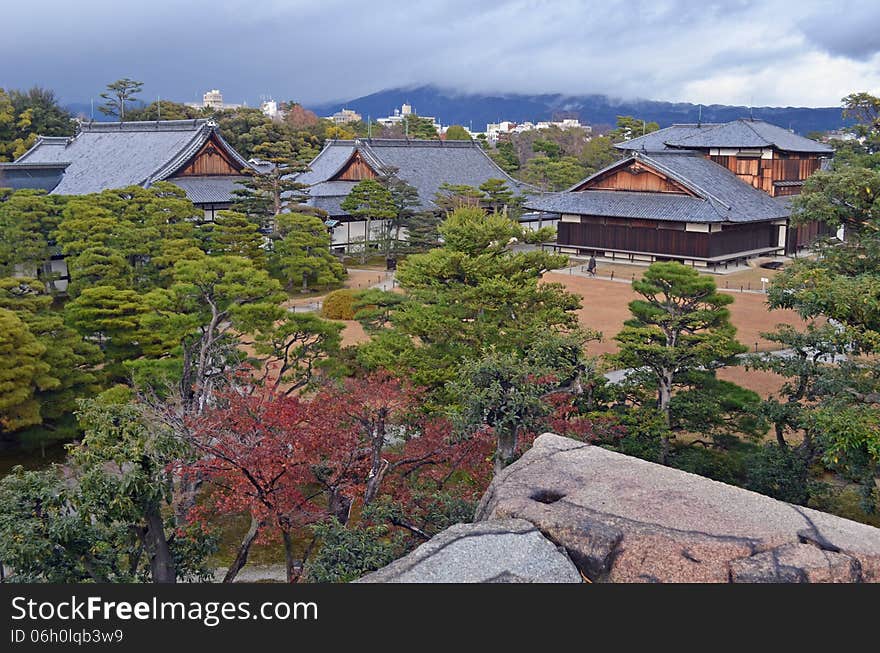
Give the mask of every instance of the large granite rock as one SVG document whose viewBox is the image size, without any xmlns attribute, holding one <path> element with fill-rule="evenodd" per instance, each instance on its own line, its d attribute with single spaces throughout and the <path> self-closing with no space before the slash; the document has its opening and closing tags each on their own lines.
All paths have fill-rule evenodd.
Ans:
<svg viewBox="0 0 880 653">
<path fill-rule="evenodd" d="M 583 582 L 578 571 L 566 555 L 537 531 L 529 522 L 515 519 L 503 519 L 472 524 L 457 524 L 445 530 L 406 556 L 355 582 L 394 583 L 577 583 Z"/>
<path fill-rule="evenodd" d="M 595 582 L 880 582 L 880 529 L 793 505 L 715 481 L 546 433 L 537 439 L 532 449 L 495 479 L 478 507 L 477 520 L 519 519 L 529 521 L 550 540 L 564 548 L 582 573 Z M 485 558 L 467 563 L 475 568 L 492 563 Z"/>
</svg>

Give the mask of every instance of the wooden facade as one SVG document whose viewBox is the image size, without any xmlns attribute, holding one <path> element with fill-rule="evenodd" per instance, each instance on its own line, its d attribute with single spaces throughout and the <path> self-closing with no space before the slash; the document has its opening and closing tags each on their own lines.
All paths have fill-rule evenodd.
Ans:
<svg viewBox="0 0 880 653">
<path fill-rule="evenodd" d="M 681 184 L 661 173 L 637 162 L 633 162 L 629 166 L 612 170 L 574 189 L 574 193 L 585 190 L 608 190 L 680 194 L 694 196 L 692 192 Z"/>
<path fill-rule="evenodd" d="M 602 254 L 606 252 L 632 253 L 651 256 L 658 259 L 671 258 L 717 263 L 740 257 L 747 252 L 769 252 L 782 248 L 778 247 L 781 226 L 768 222 L 717 225 L 714 231 L 707 224 L 705 232 L 689 230 L 686 223 L 655 220 L 640 220 L 587 216 L 580 216 L 580 222 L 560 221 L 557 226 L 557 242 L 562 246 Z"/>
<path fill-rule="evenodd" d="M 803 248 L 807 247 L 820 236 L 827 236 L 834 233 L 833 228 L 822 222 L 811 222 L 800 225 L 790 227 L 787 236 L 786 253 L 792 254 Z"/>
<path fill-rule="evenodd" d="M 232 176 L 241 174 L 241 168 L 219 143 L 216 137 L 212 135 L 192 158 L 171 177 L 204 176 Z"/>
<path fill-rule="evenodd" d="M 335 174 L 330 180 L 333 181 L 361 181 L 367 179 L 377 178 L 378 174 L 363 158 L 360 152 L 356 150 L 340 171 Z"/>
<path fill-rule="evenodd" d="M 795 154 L 771 150 L 772 158 L 764 158 L 760 152 L 734 155 L 708 155 L 709 159 L 728 169 L 745 182 L 772 196 L 794 195 L 800 193 L 800 186 L 778 186 L 775 182 L 785 182 L 804 181 L 821 167 L 821 160 L 817 154 Z"/>
</svg>

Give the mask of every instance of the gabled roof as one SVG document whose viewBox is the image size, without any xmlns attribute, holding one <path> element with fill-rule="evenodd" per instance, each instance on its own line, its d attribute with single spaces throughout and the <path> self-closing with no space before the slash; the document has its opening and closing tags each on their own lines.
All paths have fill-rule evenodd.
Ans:
<svg viewBox="0 0 880 653">
<path fill-rule="evenodd" d="M 652 132 L 643 136 L 619 143 L 614 146 L 618 149 L 630 151 L 659 152 L 674 149 L 667 145 L 667 141 L 689 136 L 719 126 L 715 123 L 705 123 L 703 124 L 677 124 L 667 128 Z"/>
<path fill-rule="evenodd" d="M 690 134 L 681 134 L 670 137 L 666 142 L 670 147 L 696 149 L 721 148 L 758 148 L 773 147 L 786 152 L 827 154 L 833 153 L 832 147 L 803 137 L 783 128 L 761 120 L 739 119 L 710 129 L 697 131 Z"/>
<path fill-rule="evenodd" d="M 617 145 L 620 150 L 656 152 L 680 149 L 742 148 L 747 149 L 775 148 L 782 151 L 797 153 L 832 154 L 834 149 L 824 144 L 803 137 L 783 128 L 761 120 L 739 119 L 731 122 L 720 124 L 689 124 L 675 125 Z"/>
<path fill-rule="evenodd" d="M 58 137 L 40 137 L 34 146 L 19 158 L 13 165 L 41 164 L 69 162 L 59 184 L 52 190 L 52 194 L 80 195 L 133 185 L 148 186 L 152 183 L 166 179 L 183 166 L 211 138 L 216 139 L 237 165 L 243 168 L 249 164 L 220 136 L 216 123 L 208 120 L 195 120 L 100 123 L 83 124 L 79 133 L 74 138 Z"/>
<path fill-rule="evenodd" d="M 467 141 L 411 140 L 403 139 L 330 140 L 310 165 L 310 170 L 297 176 L 296 180 L 310 185 L 311 204 L 330 211 L 333 215 L 341 215 L 338 204 L 356 183 L 332 179 L 345 166 L 357 151 L 364 161 L 380 175 L 395 169 L 397 177 L 416 188 L 423 208 L 435 208 L 433 200 L 441 184 L 467 185 L 476 187 L 493 178 L 505 180 L 513 191 L 523 193 L 533 188 L 509 176 L 490 159 L 479 144 Z"/>
<path fill-rule="evenodd" d="M 744 182 L 726 168 L 702 156 L 685 153 L 661 153 L 647 154 L 638 153 L 611 165 L 580 182 L 568 191 L 526 201 L 526 208 L 549 212 L 614 217 L 696 222 L 748 222 L 781 219 L 789 216 L 788 209 L 763 192 Z M 692 192 L 694 196 L 671 193 L 602 190 L 575 190 L 615 169 L 629 166 L 635 162 L 652 169 L 674 180 Z"/>
</svg>

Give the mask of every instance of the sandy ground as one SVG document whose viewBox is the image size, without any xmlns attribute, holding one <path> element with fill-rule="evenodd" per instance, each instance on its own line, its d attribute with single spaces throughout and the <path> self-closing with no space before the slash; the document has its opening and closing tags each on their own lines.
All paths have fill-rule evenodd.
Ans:
<svg viewBox="0 0 880 653">
<path fill-rule="evenodd" d="M 367 288 L 374 284 L 387 278 L 387 273 L 383 270 L 349 269 L 347 278 L 344 282 L 343 287 L 357 290 Z M 322 300 L 326 293 L 308 293 L 300 295 L 298 294 L 282 304 L 283 307 L 288 308 L 309 305 Z"/>
<path fill-rule="evenodd" d="M 714 279 L 720 288 L 740 289 L 739 288 L 758 290 L 762 288 L 761 278 L 772 279 L 779 271 L 764 269 L 754 265 L 751 267 L 721 275 L 705 274 Z M 620 279 L 629 280 L 642 278 L 647 266 L 605 263 L 600 261 L 597 265 L 597 277 Z M 580 266 L 586 269 L 586 263 Z"/>
<path fill-rule="evenodd" d="M 746 370 L 741 367 L 729 367 L 721 369 L 717 373 L 717 377 L 722 380 L 732 382 L 755 392 L 764 399 L 777 394 L 786 379 L 771 372 L 759 370 Z"/>
<path fill-rule="evenodd" d="M 582 297 L 582 307 L 578 312 L 581 326 L 603 333 L 602 341 L 588 343 L 587 352 L 595 356 L 612 353 L 618 349 L 613 338 L 629 316 L 628 303 L 638 297 L 627 284 L 558 273 L 549 273 L 543 278 L 547 281 L 562 283 L 568 290 Z M 730 308 L 738 339 L 754 352 L 756 342 L 760 352 L 775 348 L 774 344 L 761 337 L 759 333 L 773 330 L 777 324 L 783 323 L 801 327 L 805 323 L 792 311 L 769 311 L 763 294 L 731 292 L 734 301 Z M 719 371 L 719 378 L 737 383 L 757 392 L 763 397 L 776 393 L 783 382 L 782 378 L 772 373 L 760 371 L 747 371 L 739 366 Z M 384 270 L 351 270 L 345 285 L 352 288 L 367 287 L 384 278 Z M 354 345 L 367 341 L 368 337 L 360 323 L 353 321 L 343 321 L 342 346 Z M 313 296 L 289 301 L 289 305 L 299 305 L 317 301 L 319 297 Z M 716 278 L 723 290 L 724 281 L 730 279 L 733 286 L 734 275 Z M 639 270 L 637 266 L 616 266 Z M 773 271 L 761 270 L 760 274 Z M 749 272 L 735 273 L 742 276 Z"/>
<path fill-rule="evenodd" d="M 549 272 L 544 278 L 548 282 L 562 283 L 568 290 L 582 297 L 582 308 L 577 312 L 582 326 L 601 332 L 603 336 L 602 342 L 589 344 L 588 353 L 595 355 L 613 353 L 618 348 L 613 338 L 623 326 L 623 322 L 630 317 L 628 303 L 639 296 L 627 284 Z M 763 294 L 730 293 L 735 302 L 730 306 L 732 322 L 737 328 L 737 337 L 753 351 L 756 343 L 761 351 L 775 348 L 773 344 L 761 337 L 759 333 L 773 330 L 776 324 L 783 323 L 801 326 L 805 323 L 792 311 L 768 311 Z"/>
</svg>

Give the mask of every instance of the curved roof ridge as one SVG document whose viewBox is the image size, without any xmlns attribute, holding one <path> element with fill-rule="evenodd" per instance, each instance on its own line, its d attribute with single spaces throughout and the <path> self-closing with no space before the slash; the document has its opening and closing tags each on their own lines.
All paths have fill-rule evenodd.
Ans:
<svg viewBox="0 0 880 653">
<path fill-rule="evenodd" d="M 209 118 L 190 118 L 192 119 L 166 120 L 124 121 L 105 122 L 85 121 L 79 123 L 80 132 L 116 132 L 123 131 L 127 132 L 138 131 L 183 131 L 200 129 L 205 125 L 214 122 Z"/>
<path fill-rule="evenodd" d="M 172 158 L 148 175 L 141 183 L 149 185 L 151 182 L 163 180 L 172 174 L 182 166 L 190 157 L 194 155 L 203 144 L 207 141 L 210 136 L 210 129 L 206 130 L 203 124 L 185 146 L 178 151 Z"/>
<path fill-rule="evenodd" d="M 643 158 L 653 163 L 663 172 L 675 180 L 689 188 L 704 199 L 714 201 L 731 211 L 731 207 L 702 186 L 683 176 L 651 157 L 646 155 L 639 155 L 638 152 L 634 158 Z M 681 156 L 694 156 L 689 154 L 678 155 Z"/>
<path fill-rule="evenodd" d="M 224 148 L 227 154 L 243 168 L 253 168 L 222 136 L 216 123 L 207 119 L 199 125 L 199 129 L 188 143 L 174 156 L 147 177 L 143 182 L 147 184 L 157 181 L 165 180 L 186 164 L 211 137 L 215 136 Z"/>
</svg>

